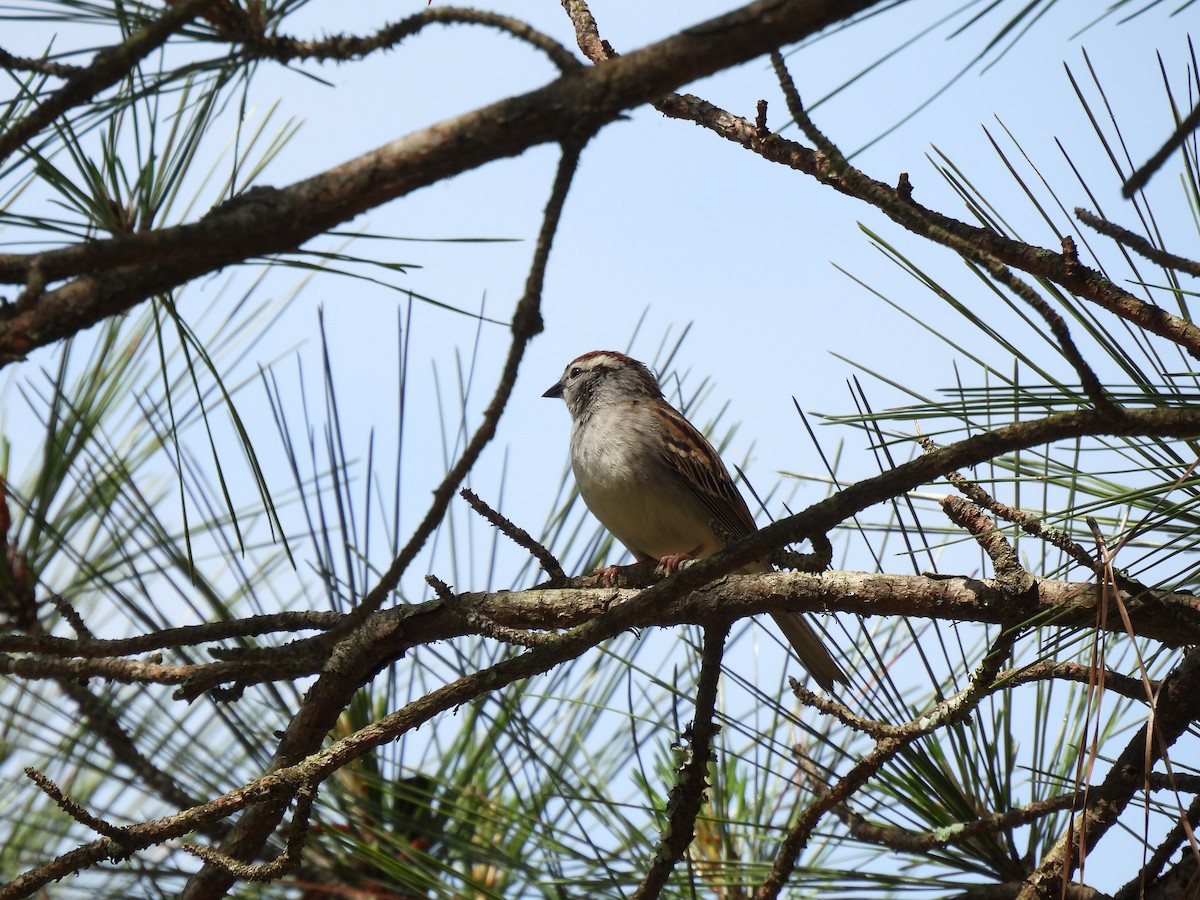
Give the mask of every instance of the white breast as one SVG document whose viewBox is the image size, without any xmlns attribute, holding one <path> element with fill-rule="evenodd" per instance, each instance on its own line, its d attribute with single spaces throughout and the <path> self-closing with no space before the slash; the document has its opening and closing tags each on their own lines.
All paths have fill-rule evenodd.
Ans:
<svg viewBox="0 0 1200 900">
<path fill-rule="evenodd" d="M 722 546 L 708 526 L 709 516 L 686 486 L 682 478 L 667 467 L 653 450 L 652 417 L 644 416 L 636 406 L 619 404 L 597 409 L 586 421 L 573 425 L 571 443 L 572 466 L 582 498 L 590 510 L 615 537 L 638 557 L 659 559 L 672 554 L 693 553 L 698 556 L 708 555 Z"/>
</svg>

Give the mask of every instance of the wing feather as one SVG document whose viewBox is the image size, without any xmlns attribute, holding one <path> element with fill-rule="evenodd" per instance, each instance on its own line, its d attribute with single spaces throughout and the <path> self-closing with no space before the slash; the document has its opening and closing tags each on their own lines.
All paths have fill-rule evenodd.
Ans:
<svg viewBox="0 0 1200 900">
<path fill-rule="evenodd" d="M 669 467 L 680 474 L 691 492 L 732 539 L 746 537 L 758 529 L 744 499 L 712 444 L 677 410 L 670 408 L 672 424 L 676 427 L 668 430 L 663 443 L 663 459 Z"/>
</svg>

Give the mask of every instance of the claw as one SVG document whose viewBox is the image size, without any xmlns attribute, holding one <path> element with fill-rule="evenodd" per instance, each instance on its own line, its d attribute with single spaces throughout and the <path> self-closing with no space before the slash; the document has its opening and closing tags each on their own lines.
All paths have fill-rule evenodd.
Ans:
<svg viewBox="0 0 1200 900">
<path fill-rule="evenodd" d="M 661 558 L 659 564 L 667 576 L 672 575 L 677 570 L 681 563 L 696 559 L 696 555 L 701 548 L 697 547 L 692 550 L 687 552 L 667 555 Z"/>
<path fill-rule="evenodd" d="M 610 587 L 614 586 L 616 577 L 622 573 L 629 570 L 641 570 L 644 574 L 650 571 L 649 566 L 654 564 L 653 561 L 640 561 L 635 563 L 620 565 L 613 565 L 595 569 L 592 573 L 601 576 L 606 587 Z"/>
<path fill-rule="evenodd" d="M 595 569 L 593 573 L 601 576 L 605 587 L 609 587 L 613 586 L 614 580 L 621 570 L 629 566 L 625 566 L 614 565 Z"/>
<path fill-rule="evenodd" d="M 695 558 L 693 554 L 689 553 L 667 555 L 662 558 L 659 564 L 667 576 L 672 575 L 682 562 L 688 561 Z"/>
</svg>

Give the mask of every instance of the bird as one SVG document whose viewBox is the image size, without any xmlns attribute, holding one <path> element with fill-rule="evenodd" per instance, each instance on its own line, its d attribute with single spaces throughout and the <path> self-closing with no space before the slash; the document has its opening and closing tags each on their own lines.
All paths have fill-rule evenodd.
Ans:
<svg viewBox="0 0 1200 900">
<path fill-rule="evenodd" d="M 567 365 L 561 377 L 542 397 L 563 399 L 571 417 L 570 459 L 578 490 L 588 509 L 641 563 L 657 561 L 669 575 L 685 560 L 704 558 L 758 530 L 747 505 L 711 442 L 665 399 L 657 378 L 644 363 L 617 351 L 601 350 L 582 354 Z M 830 692 L 836 683 L 849 684 L 848 677 L 802 614 L 788 612 L 771 614 L 813 680 Z M 746 564 L 739 572 L 758 573 L 773 571 L 766 560 Z M 596 570 L 608 581 L 620 566 Z"/>
</svg>

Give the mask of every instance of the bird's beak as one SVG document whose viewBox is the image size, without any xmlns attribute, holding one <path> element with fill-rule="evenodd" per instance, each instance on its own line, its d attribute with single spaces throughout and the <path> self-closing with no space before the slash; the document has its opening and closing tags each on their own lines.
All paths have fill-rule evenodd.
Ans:
<svg viewBox="0 0 1200 900">
<path fill-rule="evenodd" d="M 564 389 L 563 382 L 560 380 L 548 389 L 542 396 L 545 398 L 562 398 Z"/>
</svg>

